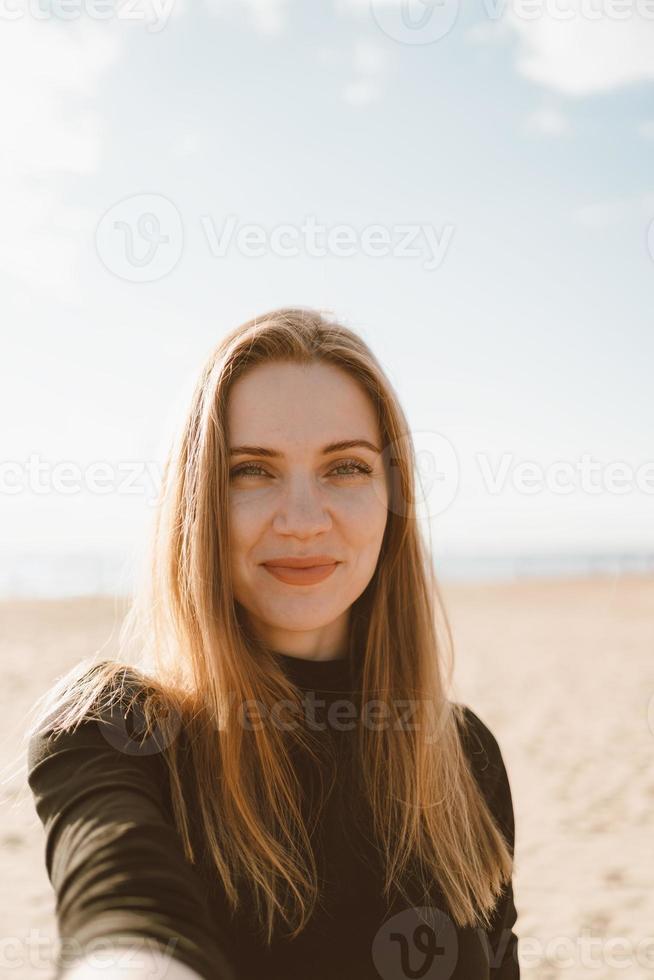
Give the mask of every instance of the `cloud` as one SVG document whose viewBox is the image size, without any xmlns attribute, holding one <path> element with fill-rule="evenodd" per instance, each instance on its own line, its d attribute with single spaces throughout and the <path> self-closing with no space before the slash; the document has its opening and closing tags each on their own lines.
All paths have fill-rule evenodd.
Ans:
<svg viewBox="0 0 654 980">
<path fill-rule="evenodd" d="M 343 90 L 343 98 L 352 105 L 366 105 L 379 99 L 383 91 L 383 86 L 382 82 L 388 70 L 389 64 L 389 58 L 385 49 L 375 42 L 366 39 L 355 42 L 352 60 L 355 77 Z"/>
<path fill-rule="evenodd" d="M 388 72 L 391 61 L 386 50 L 375 41 L 366 38 L 357 40 L 349 53 L 341 48 L 324 46 L 317 51 L 317 58 L 328 68 L 343 75 L 349 71 L 354 75 L 341 89 L 342 99 L 352 106 L 365 106 L 379 99 L 383 93 L 384 87 L 383 83 Z"/>
<path fill-rule="evenodd" d="M 638 82 L 654 80 L 654 3 L 650 0 L 481 0 L 482 18 L 464 34 L 469 42 L 481 44 L 497 44 L 507 40 L 518 40 L 515 48 L 516 66 L 519 73 L 537 84 L 568 96 L 581 97 Z M 458 0 L 444 0 L 429 9 L 423 0 L 414 0 L 412 42 L 424 43 L 444 37 L 456 29 L 454 21 L 443 34 L 433 33 L 437 18 L 443 20 L 448 2 L 453 12 Z M 412 0 L 333 0 L 335 12 L 374 19 L 372 15 L 396 10 L 403 19 L 411 13 L 406 6 Z M 424 18 L 424 27 L 417 28 L 421 12 Z M 398 41 L 402 36 L 391 33 Z"/>
<path fill-rule="evenodd" d="M 289 0 L 239 0 L 205 0 L 206 9 L 212 14 L 222 14 L 229 10 L 235 11 L 244 6 L 247 10 L 250 21 L 255 30 L 262 35 L 273 37 L 281 35 L 287 26 Z"/>
<path fill-rule="evenodd" d="M 375 101 L 380 97 L 381 88 L 377 83 L 370 79 L 363 78 L 349 83 L 343 88 L 342 94 L 345 101 L 354 106 L 363 106 Z"/>
<path fill-rule="evenodd" d="M 174 143 L 171 149 L 174 155 L 181 158 L 190 158 L 198 155 L 204 147 L 204 135 L 197 131 L 186 131 L 180 136 L 179 140 Z"/>
<path fill-rule="evenodd" d="M 386 70 L 388 63 L 388 56 L 385 50 L 379 44 L 368 39 L 362 39 L 355 43 L 353 54 L 353 63 L 355 71 L 367 76 L 377 76 Z"/>
<path fill-rule="evenodd" d="M 511 29 L 505 20 L 486 20 L 478 22 L 468 29 L 466 34 L 466 38 L 469 42 L 489 45 L 503 42 L 512 37 Z"/>
<path fill-rule="evenodd" d="M 0 210 L 3 215 L 3 231 L 0 241 L 0 269 L 14 281 L 57 293 L 64 301 L 76 300 L 75 265 L 87 222 L 91 220 L 84 210 L 66 204 L 56 182 L 64 175 L 92 175 L 98 168 L 102 150 L 102 119 L 89 105 L 103 73 L 116 61 L 121 50 L 116 36 L 106 25 L 80 21 L 67 23 L 64 31 L 57 22 L 24 16 L 4 23 L 0 37 L 0 87 L 4 94 L 0 104 Z"/>
<path fill-rule="evenodd" d="M 247 0 L 253 24 L 260 33 L 268 35 L 280 35 L 286 26 L 287 12 L 287 0 Z"/>
<path fill-rule="evenodd" d="M 0 137 L 3 153 L 2 165 L 5 174 L 37 174 L 55 170 L 72 173 L 92 173 L 97 167 L 100 151 L 100 120 L 96 113 L 84 107 L 73 110 L 69 107 L 78 100 L 74 97 L 90 98 L 95 94 L 100 76 L 117 59 L 118 47 L 115 36 L 102 27 L 81 22 L 67 24 L 65 31 L 56 24 L 27 16 L 15 21 L 6 22 L 0 35 L 0 82 L 4 95 L 0 105 Z"/>
<path fill-rule="evenodd" d="M 645 193 L 602 200 L 585 205 L 574 210 L 572 216 L 575 223 L 594 230 L 603 229 L 614 226 L 625 220 L 634 219 L 651 219 L 654 214 L 654 193 Z"/>
<path fill-rule="evenodd" d="M 527 119 L 526 126 L 527 132 L 541 136 L 560 136 L 570 131 L 570 124 L 568 118 L 558 110 L 550 108 L 544 108 L 531 113 Z"/>
<path fill-rule="evenodd" d="M 506 7 L 502 16 L 518 38 L 517 69 L 525 78 L 568 96 L 580 97 L 607 91 L 629 84 L 654 79 L 654 19 L 642 16 L 639 3 L 620 4 L 627 14 L 625 20 L 610 15 L 612 7 L 608 0 L 591 5 L 588 0 L 544 0 L 537 16 L 527 20 L 518 2 Z"/>
<path fill-rule="evenodd" d="M 654 140 L 654 120 L 643 120 L 638 127 L 638 133 L 644 140 Z"/>
</svg>

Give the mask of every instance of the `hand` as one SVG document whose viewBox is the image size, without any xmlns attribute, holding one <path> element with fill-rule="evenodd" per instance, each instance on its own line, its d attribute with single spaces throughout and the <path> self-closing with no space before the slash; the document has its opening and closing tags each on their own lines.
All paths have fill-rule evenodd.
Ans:
<svg viewBox="0 0 654 980">
<path fill-rule="evenodd" d="M 115 944 L 88 955 L 61 973 L 59 980 L 202 980 L 199 974 L 190 967 L 158 948 L 148 950 L 140 947 L 134 950 L 124 944 Z"/>
</svg>

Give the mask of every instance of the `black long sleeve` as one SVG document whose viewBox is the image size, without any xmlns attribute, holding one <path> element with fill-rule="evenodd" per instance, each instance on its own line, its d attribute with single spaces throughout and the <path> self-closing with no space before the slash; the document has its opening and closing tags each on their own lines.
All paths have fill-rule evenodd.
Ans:
<svg viewBox="0 0 654 980">
<path fill-rule="evenodd" d="M 49 741 L 47 729 L 31 737 L 28 749 L 28 781 L 46 836 L 46 868 L 57 898 L 56 909 L 60 941 L 56 978 L 87 950 L 93 951 L 92 941 L 111 937 L 123 945 L 129 937 L 147 938 L 146 948 L 156 948 L 193 968 L 205 980 L 235 980 L 235 975 L 217 939 L 217 929 L 211 922 L 200 877 L 183 852 L 181 841 L 165 809 L 163 791 L 164 763 L 158 754 L 128 754 L 119 750 L 97 721 L 83 721 L 75 731 L 62 732 Z"/>
<path fill-rule="evenodd" d="M 515 819 L 510 782 L 499 745 L 494 735 L 475 713 L 465 705 L 465 714 L 470 721 L 473 738 L 466 741 L 473 763 L 473 769 L 489 802 L 490 809 L 498 824 L 513 856 L 515 845 Z M 520 980 L 520 971 L 518 957 L 518 937 L 513 928 L 517 921 L 517 912 L 514 901 L 512 877 L 506 884 L 498 899 L 487 936 L 489 946 L 490 980 Z"/>
<path fill-rule="evenodd" d="M 491 963 L 490 980 L 519 980 L 520 972 L 518 957 L 518 938 L 513 928 L 517 920 L 517 912 L 514 901 L 512 878 L 506 884 L 503 892 L 499 899 L 489 937 L 492 958 Z M 510 785 L 501 754 L 499 758 L 501 769 L 491 807 L 492 811 L 497 817 L 502 828 L 512 853 L 514 852 L 515 836 L 514 813 Z"/>
<path fill-rule="evenodd" d="M 366 812 L 350 780 L 342 778 L 321 817 L 318 856 L 325 907 L 314 914 L 304 931 L 291 942 L 277 931 L 269 949 L 256 931 L 246 893 L 243 913 L 227 920 L 227 902 L 214 867 L 202 860 L 195 866 L 187 861 L 171 814 L 167 768 L 160 752 L 130 753 L 117 748 L 125 733 L 87 719 L 77 729 L 50 737 L 48 729 L 31 737 L 28 753 L 28 780 L 46 835 L 46 867 L 56 895 L 61 952 L 66 951 L 66 962 L 58 961 L 60 971 L 97 939 L 114 939 L 121 945 L 138 936 L 196 971 L 205 980 L 376 980 L 398 968 L 398 932 L 406 934 L 407 949 L 415 930 L 404 903 L 390 909 L 382 893 L 382 883 L 369 827 L 352 819 L 354 814 Z M 513 892 L 510 881 L 496 903 L 490 929 L 482 934 L 471 928 L 457 930 L 453 938 L 456 951 L 450 980 L 519 980 Z M 512 850 L 514 842 L 514 821 L 510 787 L 499 746 L 487 726 L 466 706 L 470 728 L 464 741 L 477 779 Z M 280 661 L 304 690 L 317 692 L 330 703 L 348 694 L 349 676 L 342 661 L 311 662 L 280 655 Z M 349 741 L 346 732 L 333 740 L 337 759 Z M 409 952 L 414 967 L 421 962 L 419 946 Z M 304 783 L 310 784 L 309 770 L 301 773 Z M 437 888 L 432 905 L 439 906 Z"/>
</svg>

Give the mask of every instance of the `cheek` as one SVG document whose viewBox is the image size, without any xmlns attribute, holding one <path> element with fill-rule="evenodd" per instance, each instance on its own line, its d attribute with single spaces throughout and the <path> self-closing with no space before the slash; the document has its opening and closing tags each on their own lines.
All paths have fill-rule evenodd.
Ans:
<svg viewBox="0 0 654 980">
<path fill-rule="evenodd" d="M 261 536 L 263 528 L 261 507 L 248 507 L 240 501 L 230 506 L 230 549 L 233 573 L 236 579 L 240 578 L 248 562 L 248 555 L 256 545 Z"/>
<path fill-rule="evenodd" d="M 235 494 L 231 500 L 229 510 L 231 527 L 233 528 L 233 535 L 235 540 L 242 540 L 250 538 L 255 534 L 257 529 L 266 523 L 268 510 L 259 498 L 258 500 L 255 494 L 245 494 L 241 495 Z"/>
<path fill-rule="evenodd" d="M 335 511 L 343 522 L 355 529 L 362 538 L 374 538 L 385 525 L 387 516 L 387 498 L 383 487 L 371 485 L 364 490 L 341 495 L 335 504 Z"/>
<path fill-rule="evenodd" d="M 368 566 L 376 562 L 384 535 L 388 516 L 387 505 L 374 494 L 362 494 L 349 505 L 340 507 L 334 513 L 335 524 L 343 540 L 347 544 L 355 565 Z"/>
</svg>

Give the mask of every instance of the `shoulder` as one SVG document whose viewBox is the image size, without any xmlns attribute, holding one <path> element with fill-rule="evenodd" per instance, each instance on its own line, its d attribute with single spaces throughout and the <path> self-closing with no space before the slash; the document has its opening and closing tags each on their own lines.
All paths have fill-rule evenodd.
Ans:
<svg viewBox="0 0 654 980">
<path fill-rule="evenodd" d="M 468 705 L 461 703 L 454 703 L 455 713 L 463 746 L 475 767 L 491 776 L 499 771 L 501 759 L 501 751 L 497 740 L 494 734 L 487 724 Z"/>
<path fill-rule="evenodd" d="M 49 691 L 48 709 L 28 734 L 27 747 L 28 772 L 30 776 L 40 764 L 55 757 L 60 764 L 72 765 L 94 750 L 101 750 L 106 763 L 119 759 L 125 766 L 138 757 L 142 769 L 157 770 L 160 766 L 164 740 L 161 729 L 146 730 L 146 719 L 143 707 L 148 685 L 146 679 L 135 668 L 109 660 L 101 660 L 89 666 L 86 662 L 74 668 Z M 152 757 L 151 765 L 143 766 L 143 759 Z"/>
<path fill-rule="evenodd" d="M 499 742 L 490 727 L 467 705 L 454 702 L 454 706 L 462 744 L 474 775 L 493 813 L 512 837 L 513 831 L 513 807 L 509 779 Z"/>
</svg>

